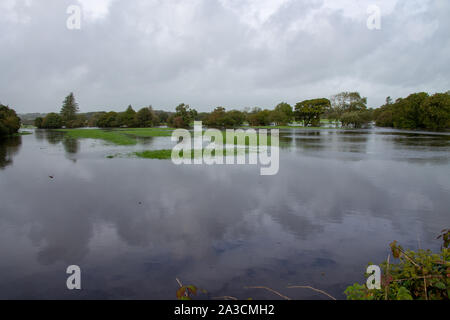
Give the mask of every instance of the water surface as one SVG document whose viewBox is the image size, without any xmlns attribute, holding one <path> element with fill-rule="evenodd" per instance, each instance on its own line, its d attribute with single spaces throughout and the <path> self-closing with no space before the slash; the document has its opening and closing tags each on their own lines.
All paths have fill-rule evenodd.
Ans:
<svg viewBox="0 0 450 320">
<path fill-rule="evenodd" d="M 259 299 L 280 298 L 264 291 L 244 288 L 248 286 L 268 286 L 296 299 L 328 299 L 314 292 L 300 289 L 285 289 L 289 285 L 311 285 L 342 299 L 345 288 L 357 281 L 363 282 L 365 268 L 369 262 L 380 263 L 389 255 L 388 244 L 395 239 L 409 249 L 426 248 L 438 250 L 441 243 L 435 239 L 440 230 L 450 226 L 450 136 L 446 134 L 423 133 L 381 129 L 359 130 L 295 130 L 281 130 L 280 172 L 274 176 L 260 176 L 258 166 L 175 166 L 169 161 L 128 158 L 106 159 L 107 155 L 150 149 L 163 149 L 171 146 L 170 137 L 141 138 L 138 145 L 125 147 L 108 145 L 100 141 L 66 139 L 63 134 L 37 130 L 33 135 L 14 138 L 0 144 L 0 298 L 63 299 L 175 299 L 178 277 L 184 284 L 193 284 L 208 291 L 202 298 L 225 296 Z M 77 264 L 82 268 L 82 291 L 66 290 L 66 266 Z"/>
</svg>

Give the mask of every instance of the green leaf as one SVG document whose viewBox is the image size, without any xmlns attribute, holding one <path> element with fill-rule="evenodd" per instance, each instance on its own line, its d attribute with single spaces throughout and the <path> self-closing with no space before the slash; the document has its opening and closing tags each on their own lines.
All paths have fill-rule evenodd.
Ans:
<svg viewBox="0 0 450 320">
<path fill-rule="evenodd" d="M 409 290 L 404 287 L 401 287 L 398 291 L 397 296 L 397 300 L 413 300 L 412 296 L 411 295 Z"/>
<path fill-rule="evenodd" d="M 434 288 L 435 287 L 439 289 L 444 290 L 446 289 L 446 285 L 445 284 L 441 282 L 438 282 L 434 284 Z"/>
</svg>

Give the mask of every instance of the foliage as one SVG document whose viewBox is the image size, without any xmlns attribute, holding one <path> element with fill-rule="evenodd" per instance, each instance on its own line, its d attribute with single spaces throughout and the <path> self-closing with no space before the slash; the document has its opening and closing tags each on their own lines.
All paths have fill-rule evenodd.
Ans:
<svg viewBox="0 0 450 320">
<path fill-rule="evenodd" d="M 60 113 L 63 124 L 67 127 L 73 127 L 73 125 L 78 124 L 74 121 L 77 119 L 76 115 L 79 110 L 78 105 L 76 101 L 73 93 L 72 92 L 64 99 L 63 104 Z"/>
<path fill-rule="evenodd" d="M 343 113 L 347 112 L 364 111 L 367 107 L 367 97 L 361 97 L 360 92 L 342 92 L 335 95 L 331 98 L 331 105 L 334 110 L 340 117 Z"/>
<path fill-rule="evenodd" d="M 63 123 L 62 119 L 60 115 L 56 113 L 48 113 L 41 121 L 35 122 L 35 123 L 38 128 L 45 129 L 58 129 L 62 127 Z M 40 125 L 40 126 L 37 125 L 41 124 Z"/>
<path fill-rule="evenodd" d="M 154 112 L 152 106 L 148 106 L 150 107 L 145 107 L 139 110 L 136 115 L 136 126 L 139 127 L 151 127 L 158 124 L 159 120 Z"/>
<path fill-rule="evenodd" d="M 38 128 L 42 128 L 43 118 L 41 117 L 37 117 L 34 121 L 34 126 L 36 126 Z"/>
<path fill-rule="evenodd" d="M 17 115 L 15 111 L 7 106 L 1 105 L 0 106 L 0 137 L 8 136 L 17 133 L 20 127 L 21 123 L 20 119 Z"/>
<path fill-rule="evenodd" d="M 428 97 L 421 106 L 422 123 L 423 127 L 428 129 L 435 130 L 439 130 L 447 128 L 450 128 L 450 94 L 446 93 L 437 93 L 432 96 Z"/>
<path fill-rule="evenodd" d="M 138 125 L 137 117 L 136 112 L 132 107 L 133 106 L 129 105 L 126 110 L 125 112 L 120 113 L 119 118 L 119 122 L 120 126 L 125 126 L 130 128 L 137 127 Z"/>
<path fill-rule="evenodd" d="M 418 250 L 417 252 L 410 250 L 405 250 L 395 241 L 390 244 L 392 254 L 395 259 L 399 259 L 399 264 L 390 264 L 389 260 L 379 265 L 383 271 L 382 282 L 382 286 L 380 290 L 369 290 L 365 285 L 355 284 L 347 288 L 345 292 L 348 300 L 448 300 L 450 295 L 450 252 L 449 247 L 450 230 L 446 228 L 438 238 L 442 238 L 444 243 L 439 254 L 435 254 L 428 250 Z"/>
<path fill-rule="evenodd" d="M 354 285 L 347 287 L 344 293 L 347 297 L 347 300 L 372 300 L 373 296 L 373 294 L 367 292 L 366 286 L 355 283 Z"/>
<path fill-rule="evenodd" d="M 340 120 L 342 124 L 342 126 L 352 126 L 355 128 L 359 128 L 365 125 L 371 121 L 371 112 L 367 110 L 363 111 L 357 111 L 347 112 L 342 114 Z"/>
<path fill-rule="evenodd" d="M 151 106 L 142 108 L 136 113 L 130 104 L 125 112 L 119 113 L 112 111 L 107 113 L 103 113 L 99 115 L 96 122 L 96 126 L 103 128 L 111 128 L 126 127 L 131 128 L 136 127 L 145 128 L 154 126 L 158 124 L 159 120 L 157 116 L 153 111 Z"/>
<path fill-rule="evenodd" d="M 450 94 L 446 93 L 437 93 L 431 96 L 424 92 L 414 93 L 405 98 L 401 98 L 392 103 L 392 100 L 387 99 L 387 103 L 375 111 L 374 115 L 377 126 L 388 127 L 392 127 L 402 129 L 419 129 L 442 130 L 450 127 Z"/>
<path fill-rule="evenodd" d="M 368 112 L 367 107 L 367 97 L 361 97 L 360 92 L 342 92 L 331 97 L 331 107 L 326 111 L 326 115 L 329 119 L 337 121 L 341 121 L 342 126 L 352 126 L 357 128 L 362 126 L 366 124 L 372 120 L 372 111 Z"/>
<path fill-rule="evenodd" d="M 244 122 L 246 116 L 243 112 L 236 110 L 232 110 L 227 112 L 224 107 L 217 107 L 214 111 L 206 116 L 204 120 L 205 125 L 210 127 L 221 128 L 232 128 L 241 126 Z"/>
<path fill-rule="evenodd" d="M 96 125 L 101 128 L 112 128 L 119 127 L 120 125 L 120 120 L 119 115 L 117 112 L 111 111 L 112 112 L 105 113 L 101 115 L 100 116 L 97 121 Z"/>
<path fill-rule="evenodd" d="M 167 123 L 169 117 L 171 113 L 170 112 L 166 112 L 161 110 L 159 110 L 155 111 L 155 113 L 158 118 L 161 124 L 162 123 Z"/>
<path fill-rule="evenodd" d="M 66 128 L 79 128 L 83 127 L 87 124 L 87 120 L 85 115 L 77 115 L 76 114 L 75 119 L 66 121 L 64 123 Z"/>
<path fill-rule="evenodd" d="M 277 125 L 285 125 L 289 123 L 293 120 L 294 116 L 293 109 L 292 111 L 292 106 L 287 103 L 283 102 L 279 104 L 275 107 L 275 108 L 271 113 L 270 117 L 270 121 L 276 124 Z"/>
<path fill-rule="evenodd" d="M 176 128 L 188 128 L 194 120 L 197 114 L 197 111 L 189 106 L 182 103 L 176 107 L 176 113 L 170 116 L 167 121 L 169 126 Z"/>
<path fill-rule="evenodd" d="M 264 110 L 259 109 L 261 108 L 255 108 L 247 115 L 247 120 L 251 126 L 266 126 L 271 124 L 271 111 L 266 109 Z"/>
<path fill-rule="evenodd" d="M 65 132 L 66 136 L 72 138 L 85 138 L 102 140 L 119 145 L 135 145 L 137 142 L 135 137 L 140 137 L 144 138 L 148 137 L 171 136 L 171 129 L 153 128 L 143 128 L 141 129 L 131 129 L 133 130 L 125 129 L 106 130 L 98 129 L 61 129 L 57 131 Z"/>
<path fill-rule="evenodd" d="M 330 100 L 323 98 L 319 99 L 307 100 L 300 102 L 295 105 L 295 110 L 294 112 L 296 121 L 303 121 L 305 126 L 311 125 L 316 125 L 320 124 L 320 116 L 324 113 L 326 109 L 330 108 Z"/>
</svg>

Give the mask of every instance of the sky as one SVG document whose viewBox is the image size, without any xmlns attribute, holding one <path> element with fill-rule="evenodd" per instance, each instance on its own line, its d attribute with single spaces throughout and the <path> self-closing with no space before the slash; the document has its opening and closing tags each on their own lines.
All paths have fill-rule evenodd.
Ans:
<svg viewBox="0 0 450 320">
<path fill-rule="evenodd" d="M 200 111 L 210 111 L 219 106 L 241 110 L 247 107 L 272 108 L 282 100 L 292 104 L 307 99 L 326 97 L 344 91 L 358 91 L 368 99 L 368 107 L 380 107 L 388 96 L 396 98 L 420 91 L 432 93 L 450 90 L 450 0 L 165 0 L 0 0 L 0 102 L 14 108 L 18 113 L 41 112 L 58 112 L 66 95 L 73 91 L 82 112 L 105 110 L 123 111 L 130 104 L 136 109 L 150 105 L 155 109 L 171 111 L 180 103 L 185 103 Z M 81 9 L 80 29 L 71 29 L 66 26 L 75 16 L 67 10 L 71 5 Z M 368 28 L 368 20 L 380 22 L 379 28 Z M 380 10 L 379 21 L 373 6 Z"/>
</svg>

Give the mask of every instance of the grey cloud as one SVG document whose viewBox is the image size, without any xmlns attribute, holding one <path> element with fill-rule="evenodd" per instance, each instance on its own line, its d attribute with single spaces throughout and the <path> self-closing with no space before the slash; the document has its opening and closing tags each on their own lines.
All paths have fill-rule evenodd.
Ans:
<svg viewBox="0 0 450 320">
<path fill-rule="evenodd" d="M 282 100 L 293 103 L 311 97 L 328 96 L 343 90 L 358 90 L 369 99 L 369 106 L 379 106 L 387 95 L 395 97 L 404 96 L 413 91 L 447 91 L 450 87 L 448 58 L 450 51 L 449 23 L 447 17 L 450 10 L 450 4 L 444 0 L 422 2 L 399 0 L 388 10 L 385 1 L 376 1 L 382 8 L 382 30 L 372 32 L 366 28 L 366 14 L 363 9 L 370 1 L 359 2 L 358 6 L 348 1 L 334 1 L 332 8 L 327 0 L 305 1 L 282 1 L 282 5 L 272 8 L 271 1 L 224 1 L 198 0 L 187 3 L 183 1 L 110 1 L 108 9 L 97 16 L 91 11 L 109 1 L 97 1 L 88 7 L 79 32 L 66 29 L 67 6 L 79 3 L 74 0 L 22 1 L 16 0 L 13 7 L 0 6 L 0 44 L 2 48 L 0 55 L 0 101 L 14 107 L 20 112 L 47 112 L 59 110 L 63 97 L 74 90 L 82 111 L 106 109 L 123 110 L 128 103 L 138 107 L 151 104 L 156 108 L 171 110 L 180 102 L 186 102 L 203 112 L 219 105 L 240 108 L 256 106 L 269 107 Z"/>
</svg>

